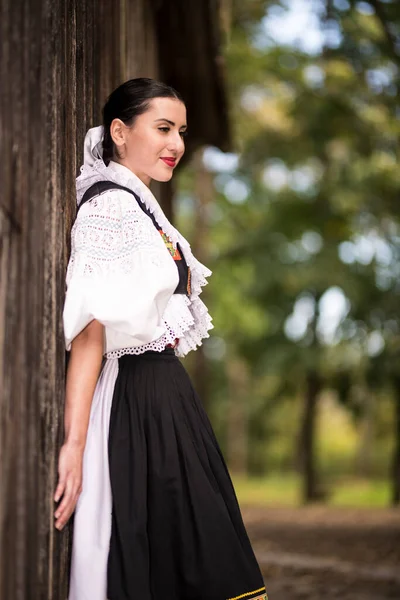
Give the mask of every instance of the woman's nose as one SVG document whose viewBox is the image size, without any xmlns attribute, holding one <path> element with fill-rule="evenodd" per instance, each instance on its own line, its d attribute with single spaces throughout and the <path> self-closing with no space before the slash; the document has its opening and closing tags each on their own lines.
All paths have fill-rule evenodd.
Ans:
<svg viewBox="0 0 400 600">
<path fill-rule="evenodd" d="M 168 143 L 168 148 L 170 151 L 174 151 L 178 153 L 182 152 L 183 151 L 185 147 L 183 139 L 179 132 L 177 132 L 170 140 L 169 145 Z"/>
</svg>

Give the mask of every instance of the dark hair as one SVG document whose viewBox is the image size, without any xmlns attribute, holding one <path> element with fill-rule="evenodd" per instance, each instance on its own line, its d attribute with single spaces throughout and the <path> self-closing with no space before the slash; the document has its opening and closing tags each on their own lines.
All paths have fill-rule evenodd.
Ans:
<svg viewBox="0 0 400 600">
<path fill-rule="evenodd" d="M 173 88 L 161 82 L 148 78 L 135 78 L 124 83 L 117 88 L 111 93 L 106 102 L 103 109 L 104 140 L 103 141 L 103 160 L 107 165 L 116 151 L 110 132 L 110 127 L 113 120 L 117 118 L 124 122 L 127 125 L 132 125 L 137 117 L 147 111 L 151 100 L 156 98 L 165 97 L 179 100 L 184 103 L 180 94 Z"/>
</svg>

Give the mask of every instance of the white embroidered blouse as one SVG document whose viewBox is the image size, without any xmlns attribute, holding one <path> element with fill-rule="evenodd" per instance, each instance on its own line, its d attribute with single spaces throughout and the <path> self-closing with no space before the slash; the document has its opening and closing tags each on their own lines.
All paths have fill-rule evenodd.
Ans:
<svg viewBox="0 0 400 600">
<path fill-rule="evenodd" d="M 175 246 L 179 243 L 191 272 L 191 292 L 189 296 L 174 293 L 179 280 L 176 264 L 150 217 L 142 210 L 132 194 L 122 190 L 109 190 L 88 201 L 80 209 L 71 232 L 71 254 L 66 277 L 67 288 L 63 317 L 66 348 L 70 350 L 72 341 L 94 318 L 105 326 L 105 354 L 108 359 L 128 354 L 139 354 L 149 350 L 161 351 L 167 345 L 179 340 L 174 352 L 180 357 L 199 346 L 213 326 L 207 309 L 199 296 L 211 271 L 195 259 L 187 241 L 168 221 L 150 190 L 126 167 L 111 161 L 107 168 L 101 159 L 89 167 L 84 166 L 77 181 L 78 201 L 82 198 L 84 192 L 96 181 L 109 180 L 133 190 L 142 200 Z"/>
</svg>

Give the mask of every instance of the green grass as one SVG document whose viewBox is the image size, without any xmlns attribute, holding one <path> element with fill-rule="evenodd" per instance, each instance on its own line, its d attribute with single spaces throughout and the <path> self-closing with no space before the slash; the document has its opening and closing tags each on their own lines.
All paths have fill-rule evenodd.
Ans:
<svg viewBox="0 0 400 600">
<path fill-rule="evenodd" d="M 232 476 L 233 481 L 239 501 L 242 505 L 289 506 L 296 506 L 300 504 L 300 477 L 292 472 L 286 474 L 272 474 L 264 478 Z M 330 482 L 327 503 L 332 506 L 353 507 L 385 507 L 389 505 L 390 495 L 390 489 L 389 482 L 382 480 L 372 480 L 348 478 Z"/>
<path fill-rule="evenodd" d="M 330 504 L 337 506 L 366 507 L 384 507 L 389 506 L 390 500 L 390 487 L 388 482 L 383 480 L 355 480 L 350 479 L 343 480 L 333 487 L 333 492 Z"/>
</svg>

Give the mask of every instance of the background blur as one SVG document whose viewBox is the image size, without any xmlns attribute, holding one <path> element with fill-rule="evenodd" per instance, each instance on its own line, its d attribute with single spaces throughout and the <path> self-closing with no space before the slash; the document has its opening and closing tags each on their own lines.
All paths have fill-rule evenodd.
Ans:
<svg viewBox="0 0 400 600">
<path fill-rule="evenodd" d="M 176 219 L 214 273 L 206 293 L 216 327 L 204 346 L 206 376 L 198 382 L 234 472 L 251 478 L 248 484 L 236 478 L 244 499 L 292 504 L 297 501 L 322 500 L 330 504 L 383 506 L 399 502 L 400 458 L 399 199 L 400 68 L 400 5 L 396 2 L 369 2 L 288 0 L 271 2 L 253 1 L 233 3 L 226 50 L 228 89 L 234 152 L 223 153 L 213 146 L 200 151 L 180 176 L 176 200 Z"/>
<path fill-rule="evenodd" d="M 176 203 L 177 221 L 214 273 L 205 292 L 216 326 L 202 353 L 188 358 L 227 458 L 242 505 L 259 507 L 246 513 L 249 520 L 254 517 L 261 555 L 278 571 L 269 570 L 270 598 L 400 598 L 399 575 L 396 583 L 378 577 L 379 568 L 400 567 L 398 512 L 375 510 L 400 503 L 400 395 L 399 264 L 400 3 L 395 1 L 295 0 L 271 1 L 233 1 L 225 50 L 233 145 L 232 153 L 223 153 L 211 146 L 200 152 L 180 177 Z M 364 561 L 374 566 L 375 585 L 356 572 Z M 291 573 L 297 578 L 292 586 L 273 583 Z M 338 560 L 352 562 L 347 576 Z M 312 508 L 292 511 L 307 502 Z"/>
<path fill-rule="evenodd" d="M 56 532 L 52 523 L 58 449 L 62 439 L 65 360 L 61 319 L 70 229 L 75 213 L 74 182 L 81 162 L 85 130 L 99 123 L 105 98 L 119 83 L 136 76 L 157 77 L 176 87 L 187 101 L 189 131 L 185 161 L 171 184 L 154 187 L 165 211 L 191 242 L 195 255 L 214 271 L 204 295 L 215 326 L 202 347 L 184 360 L 206 407 L 228 463 L 271 600 L 400 600 L 400 264 L 399 175 L 400 101 L 400 0 L 51 0 L 2 0 L 0 24 L 0 430 L 0 600 L 66 600 L 71 530 Z"/>
</svg>

